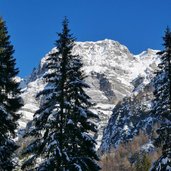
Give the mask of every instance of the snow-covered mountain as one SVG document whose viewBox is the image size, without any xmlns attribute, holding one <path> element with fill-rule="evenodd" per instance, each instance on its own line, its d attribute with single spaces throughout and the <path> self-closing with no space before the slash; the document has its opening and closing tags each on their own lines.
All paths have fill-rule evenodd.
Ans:
<svg viewBox="0 0 171 171">
<path fill-rule="evenodd" d="M 138 55 L 131 54 L 128 48 L 118 42 L 111 40 L 105 39 L 105 40 L 94 42 L 77 42 L 73 50 L 73 54 L 81 55 L 84 66 L 83 68 L 87 76 L 87 82 L 91 88 L 87 90 L 87 92 L 96 104 L 92 109 L 94 112 L 98 113 L 99 117 L 98 126 L 98 134 L 96 135 L 98 143 L 97 147 L 99 147 L 101 143 L 104 128 L 106 127 L 113 110 L 117 110 L 119 104 L 120 105 L 124 106 L 122 100 L 128 97 L 132 97 L 133 93 L 135 97 L 142 90 L 145 88 L 148 83 L 150 83 L 154 75 L 154 71 L 156 68 L 159 61 L 156 56 L 157 51 L 150 49 L 147 50 Z M 24 101 L 24 105 L 21 110 L 23 116 L 20 122 L 20 128 L 23 129 L 25 128 L 27 123 L 32 119 L 34 113 L 39 107 L 40 99 L 36 99 L 36 94 L 40 91 L 45 87 L 45 83 L 43 79 L 43 75 L 47 70 L 46 64 L 46 60 L 51 52 L 49 52 L 42 59 L 38 67 L 34 69 L 32 73 L 28 78 L 21 81 L 22 95 L 21 95 Z M 106 128 L 104 137 L 107 136 L 111 136 Z M 103 138 L 103 142 L 110 140 L 106 138 Z M 127 125 L 123 128 L 126 130 Z M 53 52 L 57 49 L 52 49 Z M 106 143 L 104 149 L 105 149 L 107 145 Z"/>
</svg>

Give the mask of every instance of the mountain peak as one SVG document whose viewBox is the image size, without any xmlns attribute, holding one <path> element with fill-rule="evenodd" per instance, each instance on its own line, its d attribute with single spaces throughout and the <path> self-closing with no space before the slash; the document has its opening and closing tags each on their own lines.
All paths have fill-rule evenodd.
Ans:
<svg viewBox="0 0 171 171">
<path fill-rule="evenodd" d="M 153 56 L 158 56 L 156 55 L 158 51 L 159 52 L 161 50 L 156 50 L 148 48 L 148 49 L 144 51 L 137 55 L 134 56 L 142 58 L 146 57 L 145 58 L 150 56 L 155 57 Z"/>
</svg>

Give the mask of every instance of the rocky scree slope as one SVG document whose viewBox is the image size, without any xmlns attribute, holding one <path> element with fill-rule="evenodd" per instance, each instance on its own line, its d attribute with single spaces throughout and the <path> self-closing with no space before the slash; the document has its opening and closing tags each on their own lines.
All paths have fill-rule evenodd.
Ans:
<svg viewBox="0 0 171 171">
<path fill-rule="evenodd" d="M 98 144 L 97 143 L 97 148 L 100 146 L 102 138 L 104 128 L 105 128 L 111 115 L 113 109 L 117 103 L 126 97 L 131 96 L 132 92 L 138 93 L 142 86 L 147 85 L 153 77 L 153 73 L 157 65 L 156 55 L 156 51 L 149 49 L 143 52 L 139 55 L 135 55 L 131 54 L 128 48 L 116 41 L 105 39 L 105 40 L 94 42 L 77 42 L 73 50 L 73 54 L 76 54 L 82 57 L 82 60 L 84 65 L 83 69 L 88 77 L 86 81 L 90 86 L 91 88 L 86 90 L 88 94 L 96 105 L 91 109 L 99 115 L 99 119 L 97 122 L 98 129 L 98 133 L 96 136 Z M 28 78 L 21 81 L 22 95 L 21 95 L 24 101 L 24 105 L 21 110 L 23 116 L 20 121 L 20 132 L 23 131 L 32 119 L 33 115 L 38 108 L 41 101 L 40 99 L 36 99 L 36 94 L 44 88 L 46 84 L 43 79 L 43 75 L 47 72 L 46 60 L 49 56 L 49 54 L 57 50 L 54 48 L 47 54 L 42 59 L 38 67 L 34 69 L 32 73 Z M 136 79 L 142 77 L 142 80 Z"/>
</svg>

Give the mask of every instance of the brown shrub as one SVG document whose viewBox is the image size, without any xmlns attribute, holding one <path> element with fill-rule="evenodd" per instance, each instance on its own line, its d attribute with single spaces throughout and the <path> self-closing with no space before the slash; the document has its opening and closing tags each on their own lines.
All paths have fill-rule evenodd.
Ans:
<svg viewBox="0 0 171 171">
<path fill-rule="evenodd" d="M 136 136 L 133 140 L 128 142 L 128 143 L 121 144 L 117 149 L 111 149 L 110 152 L 105 154 L 101 156 L 101 160 L 100 164 L 102 168 L 102 171 L 148 171 L 154 161 L 160 156 L 161 152 L 161 150 L 157 150 L 157 148 L 155 151 L 148 153 L 141 152 L 141 146 L 149 142 L 149 137 L 142 132 L 140 132 L 138 136 Z"/>
</svg>

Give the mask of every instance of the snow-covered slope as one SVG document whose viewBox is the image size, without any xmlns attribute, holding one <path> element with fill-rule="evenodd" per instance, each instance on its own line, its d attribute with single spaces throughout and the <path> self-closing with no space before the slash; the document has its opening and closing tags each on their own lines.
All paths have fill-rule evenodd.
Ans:
<svg viewBox="0 0 171 171">
<path fill-rule="evenodd" d="M 73 50 L 73 54 L 81 55 L 84 66 L 84 71 L 88 76 L 86 81 L 90 86 L 91 88 L 87 90 L 87 92 L 96 104 L 92 110 L 98 114 L 100 119 L 97 124 L 99 131 L 97 135 L 98 147 L 100 146 L 104 127 L 106 126 L 111 115 L 112 111 L 116 104 L 120 101 L 125 97 L 131 95 L 133 91 L 136 93 L 145 85 L 149 83 L 153 76 L 153 72 L 156 67 L 157 61 L 156 55 L 156 51 L 149 49 L 139 55 L 135 55 L 131 54 L 127 48 L 116 41 L 105 39 L 105 40 L 94 42 L 77 42 Z M 26 124 L 31 120 L 34 112 L 38 109 L 40 101 L 39 99 L 36 99 L 36 94 L 45 87 L 45 83 L 42 76 L 47 71 L 46 64 L 46 60 L 49 54 L 47 54 L 41 61 L 38 68 L 34 69 L 31 75 L 26 79 L 21 82 L 22 88 L 22 96 L 25 104 L 21 110 L 23 116 L 20 122 L 20 128 L 25 128 Z M 56 51 L 53 48 L 52 51 Z"/>
</svg>

